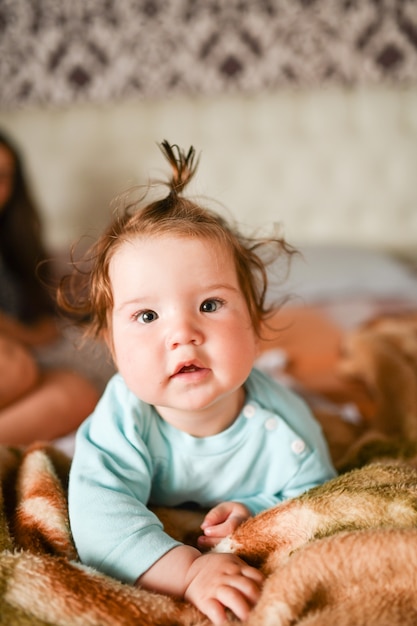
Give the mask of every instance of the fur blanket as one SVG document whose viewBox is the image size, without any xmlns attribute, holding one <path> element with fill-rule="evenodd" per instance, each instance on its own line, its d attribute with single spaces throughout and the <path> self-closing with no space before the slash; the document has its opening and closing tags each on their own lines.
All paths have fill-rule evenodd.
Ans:
<svg viewBox="0 0 417 626">
<path fill-rule="evenodd" d="M 365 329 L 347 343 L 344 366 L 352 374 L 365 373 L 378 407 L 374 423 L 338 460 L 339 476 L 323 485 L 247 520 L 234 533 L 219 544 L 215 550 L 234 552 L 264 572 L 266 580 L 259 602 L 250 615 L 247 626 L 412 626 L 417 625 L 417 461 L 415 437 L 417 418 L 417 342 L 409 339 L 417 336 L 417 322 L 413 317 L 404 336 L 388 325 Z M 13 626 L 209 626 L 208 620 L 196 609 L 184 601 L 125 585 L 80 564 L 71 536 L 67 511 L 67 485 L 69 460 L 56 449 L 40 443 L 24 450 L 0 446 L 0 624 Z M 199 513 L 181 510 L 157 509 L 167 531 L 181 541 L 194 545 L 202 517 Z M 387 415 L 388 402 L 395 420 Z"/>
<path fill-rule="evenodd" d="M 417 471 L 410 466 L 396 463 L 374 463 L 345 474 L 298 497 L 248 520 L 230 537 L 222 541 L 217 550 L 235 552 L 264 571 L 267 577 L 260 601 L 251 614 L 248 625 L 290 626 L 295 624 L 329 626 L 410 626 L 417 623 Z M 0 623 L 10 626 L 156 626 L 208 626 L 209 621 L 193 607 L 182 601 L 122 584 L 80 564 L 71 538 L 67 516 L 66 495 L 68 460 L 52 448 L 38 445 L 23 452 L 9 448 L 0 448 L 0 463 L 2 494 L 0 517 Z M 159 510 L 168 531 L 190 543 L 194 541 L 201 518 L 194 512 Z"/>
</svg>

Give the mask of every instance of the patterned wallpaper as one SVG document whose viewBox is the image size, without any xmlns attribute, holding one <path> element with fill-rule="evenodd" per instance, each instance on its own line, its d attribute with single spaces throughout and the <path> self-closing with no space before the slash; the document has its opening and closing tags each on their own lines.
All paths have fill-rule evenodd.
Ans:
<svg viewBox="0 0 417 626">
<path fill-rule="evenodd" d="M 405 86 L 417 83 L 417 0 L 0 0 L 0 105 L 3 109 L 22 105 L 43 104 L 65 105 L 76 102 L 106 102 L 132 98 L 161 97 L 181 93 L 209 95 L 237 91 L 250 93 L 291 86 L 314 87 L 325 85 L 359 86 L 384 83 Z"/>
</svg>

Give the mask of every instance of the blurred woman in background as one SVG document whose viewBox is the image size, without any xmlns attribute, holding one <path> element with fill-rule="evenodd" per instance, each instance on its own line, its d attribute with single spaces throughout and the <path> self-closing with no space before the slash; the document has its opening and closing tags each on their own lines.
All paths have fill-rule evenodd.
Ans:
<svg viewBox="0 0 417 626">
<path fill-rule="evenodd" d="M 27 444 L 37 440 L 52 440 L 72 432 L 94 408 L 99 394 L 93 382 L 74 368 L 57 366 L 42 357 L 41 353 L 62 340 L 52 294 L 53 276 L 52 266 L 43 243 L 40 216 L 31 196 L 25 177 L 21 158 L 18 151 L 4 134 L 0 132 L 0 444 Z M 70 352 L 77 349 L 72 345 Z"/>
</svg>

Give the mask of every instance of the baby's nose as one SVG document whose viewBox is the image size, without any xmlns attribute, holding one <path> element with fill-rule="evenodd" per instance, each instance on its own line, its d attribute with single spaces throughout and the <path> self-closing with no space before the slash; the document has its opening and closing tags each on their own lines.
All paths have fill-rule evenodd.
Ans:
<svg viewBox="0 0 417 626">
<path fill-rule="evenodd" d="M 169 349 L 173 349 L 181 345 L 185 345 L 189 344 L 200 345 L 203 337 L 201 330 L 195 320 L 189 319 L 184 319 L 173 324 L 167 337 L 167 346 Z"/>
</svg>

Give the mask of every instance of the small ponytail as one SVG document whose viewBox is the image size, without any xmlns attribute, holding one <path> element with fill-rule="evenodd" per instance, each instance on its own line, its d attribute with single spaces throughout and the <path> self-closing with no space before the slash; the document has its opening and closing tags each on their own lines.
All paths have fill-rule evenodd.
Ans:
<svg viewBox="0 0 417 626">
<path fill-rule="evenodd" d="M 168 183 L 170 190 L 169 197 L 176 197 L 181 194 L 195 173 L 198 165 L 198 159 L 195 161 L 196 154 L 193 146 L 190 147 L 187 154 L 179 148 L 179 146 L 175 144 L 171 145 L 166 139 L 159 146 L 163 154 L 170 164 L 173 171 L 173 175 Z"/>
</svg>

